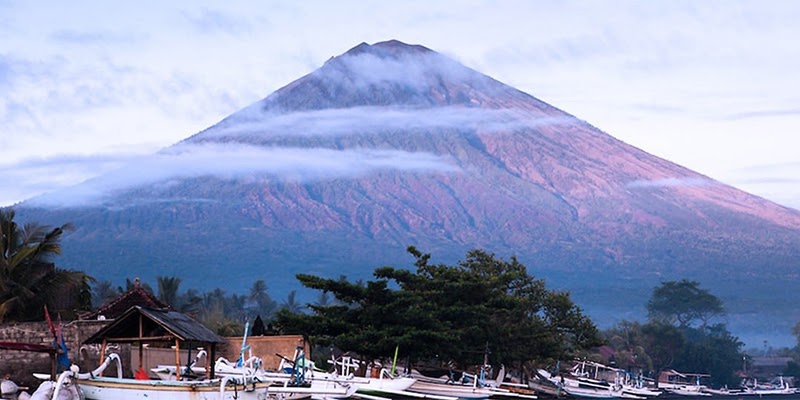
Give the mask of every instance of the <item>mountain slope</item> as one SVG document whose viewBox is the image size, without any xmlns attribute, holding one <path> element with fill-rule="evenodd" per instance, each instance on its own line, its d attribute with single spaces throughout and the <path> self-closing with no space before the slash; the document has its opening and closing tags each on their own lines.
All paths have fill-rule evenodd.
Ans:
<svg viewBox="0 0 800 400">
<path fill-rule="evenodd" d="M 137 185 L 111 185 L 115 189 L 78 207 L 47 208 L 47 198 L 23 204 L 20 216 L 47 223 L 73 222 L 80 228 L 66 240 L 62 264 L 105 278 L 121 276 L 178 274 L 189 286 L 244 288 L 254 279 L 269 277 L 272 292 L 288 291 L 297 272 L 367 277 L 373 268 L 386 264 L 408 266 L 404 248 L 412 244 L 446 262 L 456 261 L 467 249 L 480 247 L 504 256 L 515 255 L 537 274 L 570 289 L 593 307 L 613 311 L 634 300 L 639 311 L 650 289 L 661 279 L 689 277 L 713 284 L 723 296 L 733 296 L 755 277 L 779 285 L 796 284 L 800 249 L 800 212 L 743 192 L 624 143 L 569 114 L 424 47 L 389 41 L 372 45 L 361 44 L 256 103 L 162 152 L 164 159 L 194 161 L 162 165 L 151 179 L 140 178 Z M 620 284 L 628 294 L 605 295 Z M 114 180 L 114 175 L 82 185 L 104 187 L 97 182 Z M 757 302 L 739 298 L 741 308 Z"/>
</svg>

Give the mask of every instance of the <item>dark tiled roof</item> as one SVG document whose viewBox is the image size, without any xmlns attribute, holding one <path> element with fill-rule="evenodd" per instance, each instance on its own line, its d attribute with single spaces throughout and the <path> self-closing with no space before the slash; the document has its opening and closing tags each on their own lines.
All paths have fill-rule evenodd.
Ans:
<svg viewBox="0 0 800 400">
<path fill-rule="evenodd" d="M 224 343 L 226 341 L 198 322 L 186 315 L 175 311 L 167 310 L 157 310 L 134 306 L 85 341 L 84 344 L 101 343 L 105 339 L 109 342 L 113 342 L 117 339 L 124 339 L 130 342 L 132 338 L 145 337 L 162 337 L 166 336 L 183 341 L 190 341 L 200 343 Z M 142 321 L 142 333 L 140 337 L 140 316 Z"/>
<path fill-rule="evenodd" d="M 139 306 L 154 309 L 160 309 L 171 308 L 168 304 L 162 302 L 138 284 L 137 283 L 134 287 L 108 303 L 93 311 L 85 313 L 80 315 L 80 319 L 96 319 L 99 315 L 103 315 L 106 319 L 115 319 L 134 306 Z"/>
</svg>

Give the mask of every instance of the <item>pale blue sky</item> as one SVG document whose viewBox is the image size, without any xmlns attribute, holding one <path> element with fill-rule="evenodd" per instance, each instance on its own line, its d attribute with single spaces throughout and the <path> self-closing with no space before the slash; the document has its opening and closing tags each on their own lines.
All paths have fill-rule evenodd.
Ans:
<svg viewBox="0 0 800 400">
<path fill-rule="evenodd" d="M 4 181 L 0 205 L 6 205 L 96 176 L 188 137 L 322 65 L 327 59 L 361 43 L 395 39 L 428 47 L 569 112 L 616 137 L 649 152 L 785 205 L 800 208 L 800 80 L 796 75 L 800 68 L 800 2 L 788 1 L 400 1 L 171 1 L 114 2 L 100 1 L 0 1 L 0 171 Z"/>
</svg>

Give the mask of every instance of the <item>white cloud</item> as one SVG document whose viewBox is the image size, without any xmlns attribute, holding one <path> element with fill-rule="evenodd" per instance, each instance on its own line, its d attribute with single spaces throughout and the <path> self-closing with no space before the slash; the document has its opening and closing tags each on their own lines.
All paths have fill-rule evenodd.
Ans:
<svg viewBox="0 0 800 400">
<path fill-rule="evenodd" d="M 223 179 L 232 179 L 258 177 L 269 180 L 310 181 L 325 179 L 358 177 L 384 170 L 394 170 L 445 173 L 455 172 L 459 170 L 445 159 L 426 153 L 417 153 L 389 150 L 344 150 L 292 148 L 270 148 L 233 144 L 206 143 L 199 145 L 184 144 L 172 147 L 156 155 L 139 157 L 122 167 L 80 184 L 40 196 L 31 200 L 30 205 L 44 207 L 77 207 L 102 205 L 114 195 L 129 189 L 167 183 L 175 179 L 211 176 Z"/>
<path fill-rule="evenodd" d="M 687 187 L 708 186 L 719 185 L 719 183 L 709 179 L 692 177 L 673 177 L 671 178 L 667 178 L 655 180 L 639 180 L 628 183 L 625 187 L 639 189 L 656 188 L 671 187 Z"/>
</svg>

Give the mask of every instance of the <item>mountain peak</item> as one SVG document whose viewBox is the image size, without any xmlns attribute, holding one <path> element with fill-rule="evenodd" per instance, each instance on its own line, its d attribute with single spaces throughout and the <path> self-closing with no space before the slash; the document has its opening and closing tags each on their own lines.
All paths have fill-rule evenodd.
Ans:
<svg viewBox="0 0 800 400">
<path fill-rule="evenodd" d="M 257 106 L 259 110 L 280 113 L 302 111 L 359 107 L 414 107 L 461 106 L 500 109 L 535 102 L 539 108 L 551 110 L 551 106 L 542 103 L 530 96 L 493 79 L 425 46 L 404 43 L 398 40 L 389 40 L 372 44 L 362 43 L 342 54 L 331 58 L 320 68 L 282 88 L 265 99 Z"/>
<path fill-rule="evenodd" d="M 370 45 L 364 42 L 347 51 L 341 56 L 352 56 L 364 54 L 368 54 L 383 58 L 391 58 L 396 59 L 404 56 L 428 54 L 434 54 L 434 51 L 424 46 L 408 44 L 395 39 L 379 42 Z"/>
</svg>

